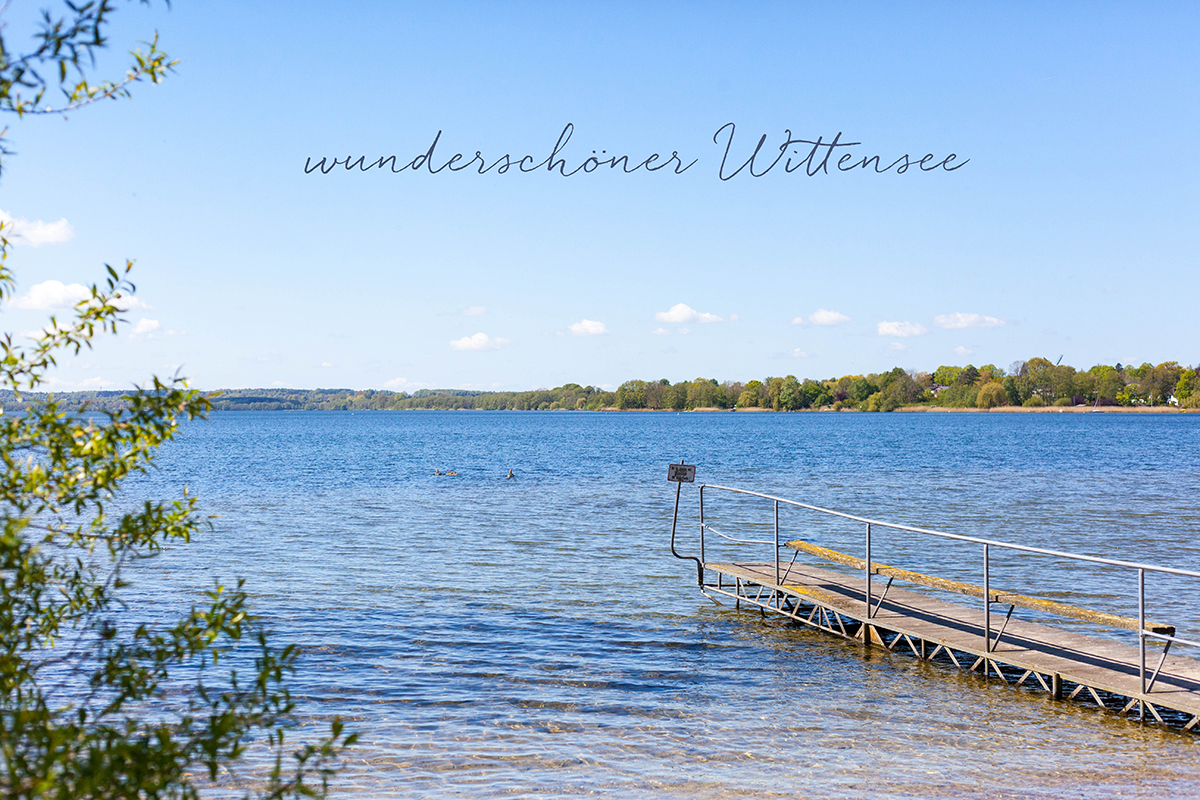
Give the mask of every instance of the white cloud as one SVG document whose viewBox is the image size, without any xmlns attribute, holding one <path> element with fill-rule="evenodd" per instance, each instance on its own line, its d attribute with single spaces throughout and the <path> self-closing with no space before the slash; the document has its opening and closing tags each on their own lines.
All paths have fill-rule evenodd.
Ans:
<svg viewBox="0 0 1200 800">
<path fill-rule="evenodd" d="M 730 323 L 731 322 L 736 322 L 740 320 L 740 318 L 738 314 L 731 314 L 729 318 Z"/>
<path fill-rule="evenodd" d="M 4 223 L 3 234 L 15 245 L 26 245 L 37 247 L 43 244 L 51 244 L 65 242 L 74 236 L 73 226 L 64 218 L 60 218 L 57 222 L 49 223 L 39 220 L 28 220 L 14 217 L 0 209 L 0 223 Z"/>
<path fill-rule="evenodd" d="M 656 312 L 655 319 L 660 322 L 679 323 L 698 322 L 702 323 L 723 322 L 722 318 L 714 314 L 697 312 L 686 304 L 680 303 L 673 306 L 666 312 Z"/>
<path fill-rule="evenodd" d="M 113 303 L 120 311 L 125 312 L 135 309 L 149 310 L 153 307 L 132 295 L 122 294 L 115 299 Z"/>
<path fill-rule="evenodd" d="M 73 307 L 78 303 L 92 297 L 90 288 L 78 283 L 66 284 L 54 279 L 33 285 L 27 293 L 13 300 L 12 305 L 17 308 L 35 310 L 61 310 Z M 123 313 L 137 308 L 147 310 L 152 307 L 132 295 L 119 294 L 112 303 Z"/>
<path fill-rule="evenodd" d="M 13 300 L 12 305 L 17 308 L 39 310 L 55 310 L 69 308 L 82 301 L 91 297 L 91 291 L 86 287 L 79 283 L 65 284 L 57 280 L 48 280 L 31 287 L 27 293 Z"/>
<path fill-rule="evenodd" d="M 471 307 L 464 308 L 461 313 L 467 316 L 479 316 L 486 313 L 486 308 L 481 306 L 469 306 Z"/>
<path fill-rule="evenodd" d="M 592 320 L 584 319 L 579 322 L 570 325 L 569 329 L 572 334 L 576 336 L 587 336 L 608 334 L 608 329 L 604 323 Z"/>
<path fill-rule="evenodd" d="M 920 324 L 907 322 L 889 322 L 886 321 L 878 323 L 877 327 L 878 335 L 884 336 L 903 337 L 908 337 L 921 335 L 927 333 L 927 329 Z"/>
<path fill-rule="evenodd" d="M 964 346 L 958 346 L 953 349 L 953 352 L 960 357 L 964 357 L 973 353 L 972 350 Z"/>
<path fill-rule="evenodd" d="M 822 326 L 833 326 L 845 323 L 851 321 L 851 318 L 839 312 L 825 309 L 819 308 L 806 319 L 801 316 L 796 317 L 792 319 L 791 324 L 796 325 L 802 325 L 806 323 Z"/>
<path fill-rule="evenodd" d="M 323 362 L 319 365 L 323 368 L 332 368 L 334 365 L 330 362 Z"/>
<path fill-rule="evenodd" d="M 900 342 L 893 342 L 889 344 L 889 350 L 898 351 L 903 351 L 908 349 L 906 345 Z"/>
<path fill-rule="evenodd" d="M 1004 320 L 994 317 L 971 313 L 959 313 L 941 315 L 934 317 L 934 324 L 940 327 L 948 329 L 983 328 L 1001 327 L 1007 324 Z"/>
<path fill-rule="evenodd" d="M 150 319 L 143 317 L 134 325 L 127 338 L 136 339 L 143 337 L 154 338 L 161 327 L 159 320 Z"/>
<path fill-rule="evenodd" d="M 451 348 L 457 350 L 495 350 L 509 344 L 509 340 L 497 337 L 491 337 L 483 332 L 479 332 L 471 336 L 450 341 Z"/>
<path fill-rule="evenodd" d="M 666 335 L 670 335 L 670 331 L 664 328 L 660 327 L 650 332 L 654 335 L 660 335 L 664 336 Z"/>
<path fill-rule="evenodd" d="M 676 330 L 680 335 L 685 335 L 690 333 L 690 329 L 686 328 L 680 328 Z"/>
<path fill-rule="evenodd" d="M 397 388 L 405 386 L 409 384 L 408 378 L 398 377 L 387 381 L 383 385 L 387 388 Z"/>
<path fill-rule="evenodd" d="M 851 320 L 851 318 L 839 312 L 822 308 L 813 313 L 809 318 L 810 322 L 815 325 L 826 326 L 832 326 L 842 324 Z"/>
<path fill-rule="evenodd" d="M 790 353 L 791 357 L 796 358 L 808 358 L 809 354 L 801 349 L 799 348 L 795 348 Z"/>
<path fill-rule="evenodd" d="M 110 389 L 118 384 L 99 376 L 84 379 L 80 381 L 71 381 L 63 380 L 54 376 L 48 376 L 39 387 L 39 391 L 70 391 L 101 390 Z"/>
</svg>

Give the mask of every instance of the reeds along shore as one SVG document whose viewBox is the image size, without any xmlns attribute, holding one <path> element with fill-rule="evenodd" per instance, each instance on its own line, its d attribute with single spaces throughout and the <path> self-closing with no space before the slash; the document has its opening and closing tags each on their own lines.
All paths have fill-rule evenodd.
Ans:
<svg viewBox="0 0 1200 800">
<path fill-rule="evenodd" d="M 1075 412 L 1106 411 L 1166 412 L 1200 409 L 1200 379 L 1197 367 L 1182 367 L 1176 362 L 1142 366 L 1100 365 L 1084 371 L 1037 358 L 1002 369 L 992 365 L 942 366 L 930 373 L 896 368 L 887 372 L 817 380 L 790 376 L 738 382 L 700 378 L 682 382 L 629 380 L 613 390 L 570 383 L 551 389 L 523 391 L 421 390 L 411 393 L 380 390 L 321 389 L 228 389 L 211 393 L 214 410 L 508 410 L 681 411 L 993 411 L 997 412 L 1030 411 Z M 109 410 L 129 406 L 124 392 L 71 392 L 53 396 L 61 407 Z M 46 402 L 52 395 L 28 393 L 19 397 L 0 394 L 0 405 L 9 410 Z"/>
</svg>

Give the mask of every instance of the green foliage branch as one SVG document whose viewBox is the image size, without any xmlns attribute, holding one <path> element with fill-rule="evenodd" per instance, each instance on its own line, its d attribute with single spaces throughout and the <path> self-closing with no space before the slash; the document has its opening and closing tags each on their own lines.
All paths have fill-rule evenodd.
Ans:
<svg viewBox="0 0 1200 800">
<path fill-rule="evenodd" d="M 24 53 L 12 53 L 0 31 L 0 110 L 21 117 L 26 115 L 65 114 L 97 101 L 129 97 L 132 84 L 145 80 L 158 84 L 178 64 L 158 48 L 158 36 L 131 51 L 132 62 L 124 75 L 112 80 L 91 81 L 85 71 L 94 66 L 97 52 L 107 44 L 104 28 L 117 7 L 113 0 L 99 0 L 99 2 L 63 3 L 67 12 L 59 15 L 43 9 L 33 49 Z M 0 171 L 7 156 L 13 155 L 5 138 L 7 127 L 0 130 Z M 50 102 L 48 95 L 58 97 L 57 102 Z M 149 0 L 139 0 L 143 4 L 149 4 Z"/>
<path fill-rule="evenodd" d="M 0 409 L 0 798 L 197 798 L 206 785 L 241 781 L 249 796 L 272 798 L 324 796 L 344 749 L 356 739 L 335 719 L 327 737 L 291 750 L 285 735 L 297 722 L 286 679 L 295 671 L 296 647 L 274 645 L 262 621 L 250 613 L 243 584 L 217 584 L 181 618 L 157 624 L 132 619 L 125 599 L 126 569 L 136 560 L 157 556 L 168 543 L 186 543 L 205 523 L 193 495 L 118 511 L 123 482 L 150 469 L 157 450 L 173 438 L 182 421 L 205 417 L 212 403 L 177 376 L 134 389 L 119 409 L 95 411 L 63 405 L 51 395 L 29 404 L 19 416 Z M 9 333 L 0 338 L 0 390 L 18 400 L 43 384 L 60 356 L 91 348 L 95 337 L 120 330 L 123 301 L 134 293 L 128 261 L 122 270 L 107 266 L 106 282 L 94 286 L 66 323 L 53 318 L 32 345 L 17 344 Z M 38 48 L 17 58 L 0 42 L 0 108 L 19 114 L 33 113 L 51 82 L 43 77 L 46 68 L 56 72 L 60 85 L 104 44 L 102 28 L 114 6 L 108 2 L 67 4 L 70 14 L 58 19 L 45 12 Z M 156 82 L 174 64 L 153 45 L 150 54 L 135 54 L 136 65 L 123 81 L 90 85 L 84 78 L 64 90 L 67 111 L 99 98 L 124 96 L 128 84 L 145 76 Z M 5 226 L 0 223 L 0 304 L 15 292 Z M 261 754 L 257 766 L 244 763 L 250 746 Z"/>
</svg>

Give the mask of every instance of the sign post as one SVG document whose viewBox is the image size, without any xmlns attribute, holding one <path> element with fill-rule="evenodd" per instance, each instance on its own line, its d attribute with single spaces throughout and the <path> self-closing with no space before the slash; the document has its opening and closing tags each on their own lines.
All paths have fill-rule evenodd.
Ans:
<svg viewBox="0 0 1200 800">
<path fill-rule="evenodd" d="M 668 481 L 681 483 L 684 482 L 694 482 L 696 469 L 696 465 L 686 465 L 681 462 L 677 464 L 673 463 L 668 465 Z"/>
<path fill-rule="evenodd" d="M 695 560 L 697 564 L 697 571 L 698 585 L 703 587 L 703 563 L 698 559 L 680 556 L 675 548 L 675 541 L 680 495 L 683 481 L 691 483 L 695 481 L 696 466 L 684 464 L 682 460 L 677 464 L 672 462 L 668 466 L 668 482 L 676 482 L 677 488 L 671 534 L 671 551 L 675 558 Z"/>
</svg>

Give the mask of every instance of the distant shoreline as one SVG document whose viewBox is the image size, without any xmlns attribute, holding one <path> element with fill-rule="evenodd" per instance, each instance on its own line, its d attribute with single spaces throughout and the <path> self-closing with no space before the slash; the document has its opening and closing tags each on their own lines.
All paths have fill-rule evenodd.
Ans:
<svg viewBox="0 0 1200 800">
<path fill-rule="evenodd" d="M 967 407 L 955 407 L 924 405 L 912 405 L 896 408 L 891 413 L 1037 413 L 1151 413 L 1174 414 L 1200 413 L 1200 409 L 1186 409 L 1173 406 L 1044 406 L 1036 407 L 1014 406 L 1002 406 L 986 409 Z M 692 409 L 699 412 L 778 413 L 873 413 L 854 409 L 847 408 L 836 410 L 831 408 L 815 409 L 803 409 L 795 411 L 779 412 L 764 408 L 750 408 L 724 409 L 711 407 Z"/>
<path fill-rule="evenodd" d="M 1029 413 L 1146 413 L 1177 414 L 1200 413 L 1200 409 L 1187 409 L 1174 406 L 1043 406 L 1039 407 L 1003 406 L 986 409 L 970 407 L 954 407 L 922 405 L 896 407 L 891 413 Z M 599 410 L 603 412 L 632 413 L 656 412 L 691 413 L 805 413 L 809 414 L 828 413 L 864 414 L 875 413 L 850 408 L 836 409 L 829 407 L 817 409 L 800 409 L 792 411 L 775 411 L 769 408 L 753 407 L 733 408 L 703 407 L 686 410 L 658 409 L 621 409 L 614 407 L 607 407 Z"/>
<path fill-rule="evenodd" d="M 688 413 L 868 413 L 891 412 L 928 413 L 1061 413 L 1182 414 L 1200 410 L 1170 405 L 1085 405 L 1063 406 L 1050 404 L 1038 406 L 1001 405 L 986 409 L 970 405 L 910 404 L 868 409 L 867 403 L 837 403 L 805 408 L 772 407 L 765 404 L 735 406 L 706 404 L 688 408 L 661 407 L 665 398 L 655 398 L 656 408 L 621 406 L 618 395 L 589 387 L 569 385 L 558 390 L 534 390 L 522 393 L 449 392 L 414 396 L 379 390 L 228 390 L 211 394 L 213 411 L 433 411 L 575 411 L 638 413 L 651 412 Z M 53 398 L 64 407 L 102 412 L 129 409 L 130 402 L 123 391 L 23 393 L 19 400 L 12 392 L 0 393 L 0 413 L 20 411 Z"/>
<path fill-rule="evenodd" d="M 1198 413 L 1200 409 L 1187 409 L 1174 406 L 1098 406 L 1079 405 L 1077 406 L 1046 406 L 1036 407 L 1014 406 L 1001 406 L 988 409 L 970 408 L 957 408 L 933 406 L 906 406 L 895 410 L 902 412 L 952 412 L 975 413 L 1145 413 L 1177 414 Z"/>
</svg>

